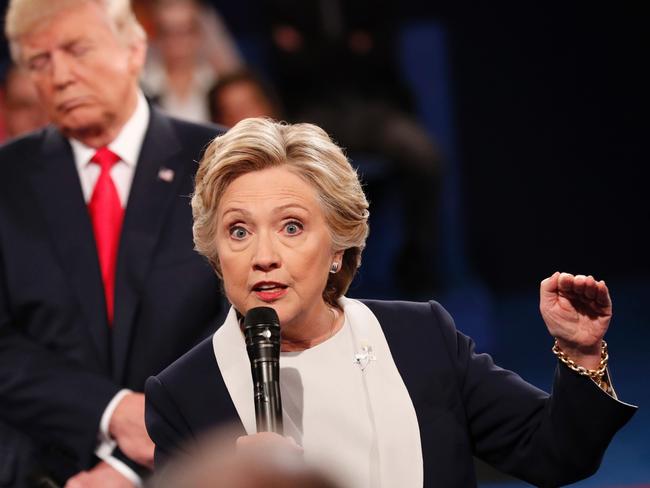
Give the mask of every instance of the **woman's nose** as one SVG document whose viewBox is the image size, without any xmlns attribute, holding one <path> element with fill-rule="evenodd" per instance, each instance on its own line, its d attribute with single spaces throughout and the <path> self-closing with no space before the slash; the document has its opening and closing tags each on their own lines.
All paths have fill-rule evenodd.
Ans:
<svg viewBox="0 0 650 488">
<path fill-rule="evenodd" d="M 256 242 L 256 246 L 253 258 L 253 265 L 254 269 L 264 271 L 266 272 L 280 267 L 281 263 L 280 256 L 277 250 L 277 244 L 269 233 L 263 232 L 258 234 Z"/>
</svg>

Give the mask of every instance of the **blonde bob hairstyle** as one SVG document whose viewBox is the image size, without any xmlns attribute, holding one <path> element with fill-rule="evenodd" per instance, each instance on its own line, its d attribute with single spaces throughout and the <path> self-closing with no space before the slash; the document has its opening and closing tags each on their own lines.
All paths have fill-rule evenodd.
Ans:
<svg viewBox="0 0 650 488">
<path fill-rule="evenodd" d="M 12 58 L 16 63 L 20 63 L 20 38 L 24 35 L 37 29 L 44 25 L 57 14 L 90 3 L 98 4 L 104 11 L 117 38 L 126 45 L 146 41 L 146 35 L 145 31 L 137 19 L 132 9 L 130 0 L 10 0 L 5 17 L 5 33 L 10 45 L 10 50 Z"/>
<path fill-rule="evenodd" d="M 219 223 L 217 213 L 221 197 L 230 183 L 240 176 L 251 172 L 283 166 L 302 178 L 316 190 L 332 240 L 334 252 L 344 250 L 341 268 L 337 273 L 330 274 L 322 296 L 329 305 L 337 306 L 336 300 L 346 292 L 361 262 L 361 255 L 368 233 L 368 204 L 356 172 L 340 149 L 321 128 L 311 124 L 290 124 L 276 122 L 266 118 L 249 118 L 241 121 L 224 134 L 216 137 L 207 148 L 196 175 L 195 190 L 191 201 L 194 220 L 193 229 L 195 249 L 207 258 L 217 273 L 221 277 L 219 259 L 216 249 L 216 235 Z"/>
</svg>

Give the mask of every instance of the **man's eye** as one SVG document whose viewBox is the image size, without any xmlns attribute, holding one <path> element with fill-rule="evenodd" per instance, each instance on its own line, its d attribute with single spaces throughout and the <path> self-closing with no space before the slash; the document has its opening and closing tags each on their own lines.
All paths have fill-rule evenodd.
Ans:
<svg viewBox="0 0 650 488">
<path fill-rule="evenodd" d="M 240 226 L 235 226 L 230 229 L 230 236 L 233 238 L 237 240 L 241 240 L 245 238 L 248 234 L 248 231 L 244 228 Z"/>
<path fill-rule="evenodd" d="M 47 67 L 49 60 L 49 56 L 44 54 L 35 57 L 29 60 L 27 64 L 28 70 L 34 72 L 38 72 L 42 71 Z"/>
<path fill-rule="evenodd" d="M 285 232 L 289 235 L 296 235 L 301 233 L 303 229 L 303 225 L 297 222 L 288 222 L 285 226 L 284 228 Z"/>
<path fill-rule="evenodd" d="M 89 48 L 87 45 L 81 44 L 72 44 L 68 49 L 71 55 L 75 56 L 76 57 L 82 56 L 88 52 Z"/>
</svg>

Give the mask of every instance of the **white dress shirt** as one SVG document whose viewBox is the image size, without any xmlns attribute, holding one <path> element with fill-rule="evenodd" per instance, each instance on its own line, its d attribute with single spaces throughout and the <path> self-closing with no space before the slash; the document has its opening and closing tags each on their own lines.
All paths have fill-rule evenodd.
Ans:
<svg viewBox="0 0 650 488">
<path fill-rule="evenodd" d="M 126 207 L 138 159 L 149 123 L 150 115 L 149 107 L 143 94 L 138 92 L 136 109 L 118 135 L 107 147 L 121 159 L 111 168 L 111 176 L 117 191 L 122 207 Z M 109 426 L 110 420 L 117 406 L 122 398 L 131 391 L 127 389 L 123 389 L 116 394 L 107 406 L 101 418 L 98 435 L 98 445 L 95 452 L 98 458 L 104 461 L 130 480 L 135 486 L 142 487 L 142 481 L 137 474 L 125 464 L 111 455 L 118 443 L 109 434 Z M 85 203 L 89 202 L 101 170 L 100 166 L 90 162 L 97 150 L 74 139 L 69 139 L 79 176 Z"/>
<path fill-rule="evenodd" d="M 114 140 L 107 147 L 121 159 L 111 170 L 111 175 L 123 208 L 126 208 L 127 201 L 140 152 L 149 122 L 150 111 L 143 94 L 139 92 L 135 111 Z M 90 201 L 96 181 L 99 177 L 101 170 L 100 166 L 90 162 L 97 149 L 90 147 L 75 139 L 70 139 L 75 162 L 79 175 L 84 198 L 87 204 Z"/>
</svg>

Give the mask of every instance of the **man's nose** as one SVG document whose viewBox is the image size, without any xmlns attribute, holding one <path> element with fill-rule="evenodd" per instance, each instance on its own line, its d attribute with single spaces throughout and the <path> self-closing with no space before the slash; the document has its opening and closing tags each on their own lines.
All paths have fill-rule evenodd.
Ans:
<svg viewBox="0 0 650 488">
<path fill-rule="evenodd" d="M 74 80 L 73 71 L 73 62 L 66 53 L 56 51 L 52 53 L 51 62 L 51 75 L 53 84 L 58 88 L 63 88 L 70 84 Z"/>
<path fill-rule="evenodd" d="M 257 234 L 255 249 L 253 260 L 253 268 L 262 271 L 267 272 L 271 270 L 279 268 L 281 265 L 281 261 L 277 246 L 277 242 L 269 232 L 264 231 Z"/>
</svg>

